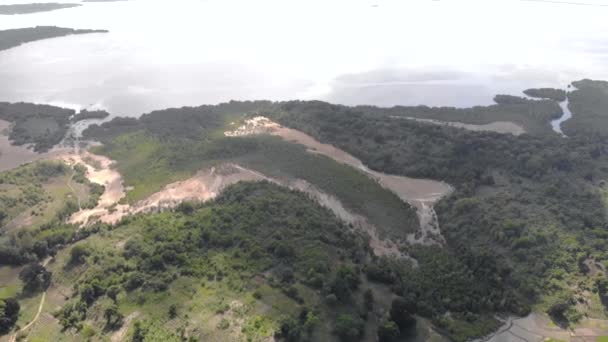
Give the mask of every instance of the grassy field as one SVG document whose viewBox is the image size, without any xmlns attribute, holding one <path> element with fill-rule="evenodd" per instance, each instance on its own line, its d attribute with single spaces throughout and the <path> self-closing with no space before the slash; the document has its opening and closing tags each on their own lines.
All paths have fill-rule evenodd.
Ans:
<svg viewBox="0 0 608 342">
<path fill-rule="evenodd" d="M 196 169 L 189 164 L 182 168 L 171 165 L 165 156 L 171 148 L 165 145 L 156 139 L 142 132 L 134 132 L 117 137 L 112 143 L 93 148 L 91 152 L 105 155 L 116 161 L 116 167 L 125 181 L 125 185 L 132 188 L 127 193 L 125 201 L 131 203 L 141 200 L 158 191 L 164 186 L 170 183 L 187 178 L 195 173 Z"/>
<path fill-rule="evenodd" d="M 78 198 L 83 203 L 87 203 L 90 198 L 90 188 L 88 184 L 79 183 L 72 180 L 73 172 L 69 167 L 60 162 L 53 162 L 42 161 L 23 166 L 14 170 L 0 173 L 0 212 L 4 213 L 4 220 L 0 221 L 2 228 L 5 232 L 23 228 L 34 229 L 53 220 L 56 216 L 65 206 L 67 202 L 77 203 Z"/>
</svg>

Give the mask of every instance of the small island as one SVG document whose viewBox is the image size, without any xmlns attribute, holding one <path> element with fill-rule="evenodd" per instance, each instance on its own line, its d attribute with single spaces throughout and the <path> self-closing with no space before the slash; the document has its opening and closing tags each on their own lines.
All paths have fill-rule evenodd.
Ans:
<svg viewBox="0 0 608 342">
<path fill-rule="evenodd" d="M 25 43 L 46 39 L 59 37 L 78 34 L 99 33 L 107 33 L 107 30 L 98 30 L 78 29 L 64 28 L 53 26 L 38 26 L 30 28 L 24 28 L 4 30 L 0 31 L 0 51 L 5 50 L 19 46 Z"/>
<path fill-rule="evenodd" d="M 524 94 L 531 97 L 536 98 L 548 99 L 556 101 L 561 102 L 566 100 L 566 91 L 561 89 L 549 88 L 532 88 L 524 91 Z"/>
<path fill-rule="evenodd" d="M 35 152 L 46 152 L 59 143 L 65 137 L 70 125 L 69 118 L 74 115 L 74 110 L 47 105 L 41 105 L 29 103 L 12 103 L 0 102 L 0 119 L 11 123 L 11 128 L 9 132 L 9 138 L 12 144 L 17 146 L 30 144 Z"/>
<path fill-rule="evenodd" d="M 80 4 L 76 4 L 48 3 L 31 3 L 29 4 L 22 4 L 0 5 L 0 15 L 12 15 L 27 14 L 57 10 L 61 9 L 72 8 L 81 6 Z"/>
</svg>

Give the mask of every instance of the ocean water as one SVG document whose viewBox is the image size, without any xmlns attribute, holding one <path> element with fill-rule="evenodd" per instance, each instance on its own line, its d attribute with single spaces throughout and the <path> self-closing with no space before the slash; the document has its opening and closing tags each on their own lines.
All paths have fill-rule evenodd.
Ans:
<svg viewBox="0 0 608 342">
<path fill-rule="evenodd" d="M 231 100 L 268 99 L 272 100 L 317 99 L 343 104 L 465 106 L 489 104 L 496 93 L 518 94 L 527 87 L 566 87 L 569 82 L 583 78 L 608 79 L 608 7 L 600 1 L 588 0 L 578 5 L 539 1 L 507 0 L 306 0 L 132 0 L 106 3 L 85 3 L 80 7 L 36 14 L 0 17 L 0 29 L 49 25 L 85 29 L 109 29 L 110 33 L 64 37 L 29 43 L 17 48 L 0 52 L 0 101 L 24 101 L 55 104 L 78 108 L 103 108 L 114 114 L 135 116 L 155 109 L 216 103 Z M 1 3 L 26 2 L 8 0 Z"/>
</svg>

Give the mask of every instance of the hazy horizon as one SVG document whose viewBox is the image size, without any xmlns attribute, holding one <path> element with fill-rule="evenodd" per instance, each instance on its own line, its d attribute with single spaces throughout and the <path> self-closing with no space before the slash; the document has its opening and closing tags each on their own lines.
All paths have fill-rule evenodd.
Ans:
<svg viewBox="0 0 608 342">
<path fill-rule="evenodd" d="M 151 110 L 186 105 L 210 104 L 231 100 L 270 99 L 318 99 L 342 104 L 467 106 L 490 104 L 495 93 L 519 94 L 525 87 L 565 87 L 569 82 L 583 78 L 608 78 L 608 41 L 606 37 L 608 8 L 597 1 L 584 1 L 598 6 L 515 0 L 507 1 L 356 0 L 324 2 L 317 0 L 303 2 L 270 0 L 252 2 L 237 0 L 180 1 L 133 0 L 124 2 L 86 3 L 79 7 L 35 14 L 1 17 L 0 29 L 49 25 L 87 29 L 108 29 L 111 33 L 66 37 L 35 42 L 0 53 L 0 77 L 7 81 L 0 88 L 0 100 L 51 103 L 75 107 L 99 107 L 120 115 L 137 115 Z"/>
</svg>

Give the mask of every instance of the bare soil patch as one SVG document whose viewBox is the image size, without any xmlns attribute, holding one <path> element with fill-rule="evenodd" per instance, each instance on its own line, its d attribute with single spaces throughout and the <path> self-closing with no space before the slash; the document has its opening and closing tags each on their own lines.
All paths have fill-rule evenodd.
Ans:
<svg viewBox="0 0 608 342">
<path fill-rule="evenodd" d="M 409 117 L 393 116 L 391 118 L 398 119 L 405 119 L 434 124 L 466 129 L 472 131 L 490 131 L 503 134 L 511 134 L 517 136 L 526 133 L 525 129 L 521 126 L 515 123 L 508 121 L 500 121 L 494 122 L 487 124 L 469 124 L 460 122 L 450 121 L 443 121 L 431 119 L 426 119 Z"/>
<path fill-rule="evenodd" d="M 86 171 L 87 177 L 90 181 L 104 186 L 105 190 L 99 200 L 98 204 L 95 208 L 81 210 L 72 215 L 69 221 L 72 223 L 80 223 L 84 224 L 88 223 L 91 218 L 98 217 L 102 222 L 111 223 L 116 223 L 121 216 L 115 215 L 117 211 L 124 209 L 129 206 L 123 205 L 118 205 L 118 203 L 125 195 L 125 191 L 120 173 L 112 167 L 113 161 L 106 157 L 95 155 L 89 152 L 81 152 L 79 153 L 69 153 L 59 156 L 59 158 L 70 165 L 80 164 L 86 167 Z"/>
</svg>

